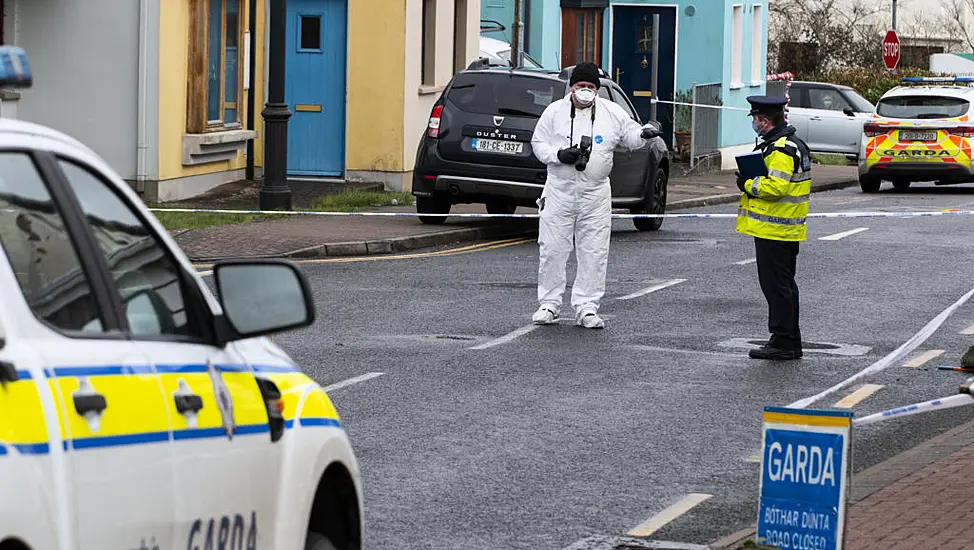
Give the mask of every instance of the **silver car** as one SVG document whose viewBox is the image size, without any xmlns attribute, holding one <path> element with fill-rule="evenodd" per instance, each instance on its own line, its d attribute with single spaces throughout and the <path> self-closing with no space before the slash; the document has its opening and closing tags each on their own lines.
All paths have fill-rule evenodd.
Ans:
<svg viewBox="0 0 974 550">
<path fill-rule="evenodd" d="M 805 141 L 812 152 L 833 153 L 843 154 L 858 158 L 861 141 L 863 125 L 871 119 L 876 108 L 851 87 L 825 83 L 796 81 L 791 84 L 788 116 L 790 124 L 796 128 L 798 137 Z"/>
</svg>

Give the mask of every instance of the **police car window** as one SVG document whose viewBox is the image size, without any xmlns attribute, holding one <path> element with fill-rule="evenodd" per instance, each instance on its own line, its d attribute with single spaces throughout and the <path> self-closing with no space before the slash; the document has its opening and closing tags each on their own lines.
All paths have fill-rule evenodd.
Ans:
<svg viewBox="0 0 974 550">
<path fill-rule="evenodd" d="M 68 161 L 58 161 L 85 214 L 96 241 L 106 260 L 122 300 L 130 332 L 138 336 L 172 336 L 199 339 L 200 335 L 193 316 L 187 309 L 179 270 L 164 248 L 132 210 L 105 182 L 88 170 Z"/>
<path fill-rule="evenodd" d="M 891 118 L 912 119 L 935 119 L 954 118 L 962 116 L 968 112 L 970 103 L 966 100 L 960 98 L 937 96 L 899 96 L 882 99 L 878 103 L 876 111 L 878 115 Z"/>
<path fill-rule="evenodd" d="M 79 261 L 78 253 L 71 239 L 61 216 L 31 158 L 25 153 L 0 153 L 0 243 L 15 273 L 22 292 L 34 314 L 60 330 L 102 332 L 101 314 L 94 299 L 91 284 Z"/>
<path fill-rule="evenodd" d="M 842 111 L 851 107 L 848 103 L 837 90 L 825 88 L 810 88 L 808 91 L 808 99 L 810 108 L 814 109 L 838 111 Z"/>
</svg>

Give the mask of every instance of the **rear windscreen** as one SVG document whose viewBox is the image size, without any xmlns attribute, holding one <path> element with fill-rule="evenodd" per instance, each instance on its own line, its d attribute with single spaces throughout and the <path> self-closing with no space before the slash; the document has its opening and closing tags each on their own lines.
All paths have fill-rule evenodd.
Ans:
<svg viewBox="0 0 974 550">
<path fill-rule="evenodd" d="M 967 113 L 970 105 L 969 101 L 960 98 L 931 96 L 901 96 L 881 99 L 877 106 L 877 114 L 885 117 L 905 119 L 943 119 L 959 117 Z"/>
<path fill-rule="evenodd" d="M 450 101 L 460 109 L 466 112 L 482 114 L 522 116 L 538 118 L 550 103 L 563 97 L 566 87 L 563 82 L 549 79 L 499 73 L 466 73 L 457 76 L 447 96 Z"/>
</svg>

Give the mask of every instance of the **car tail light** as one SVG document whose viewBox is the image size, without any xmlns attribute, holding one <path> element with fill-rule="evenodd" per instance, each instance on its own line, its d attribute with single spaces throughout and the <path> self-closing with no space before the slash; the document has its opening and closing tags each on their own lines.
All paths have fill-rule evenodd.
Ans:
<svg viewBox="0 0 974 550">
<path fill-rule="evenodd" d="M 428 136 L 435 139 L 439 137 L 439 130 L 443 107 L 442 105 L 438 105 L 433 108 L 428 125 Z"/>
<path fill-rule="evenodd" d="M 968 138 L 974 137 L 974 126 L 961 126 L 957 127 L 949 128 L 946 130 L 952 135 L 961 137 Z"/>
<path fill-rule="evenodd" d="M 876 123 L 866 123 L 863 128 L 864 132 L 867 137 L 875 137 L 886 134 L 890 128 L 883 126 Z"/>
</svg>

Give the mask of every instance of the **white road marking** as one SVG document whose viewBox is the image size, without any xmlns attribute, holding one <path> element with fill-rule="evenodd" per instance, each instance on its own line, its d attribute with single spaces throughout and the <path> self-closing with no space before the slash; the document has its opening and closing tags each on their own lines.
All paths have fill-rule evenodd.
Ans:
<svg viewBox="0 0 974 550">
<path fill-rule="evenodd" d="M 473 350 L 482 350 L 501 345 L 509 342 L 519 337 L 529 333 L 537 329 L 540 325 L 531 324 L 517 329 L 501 337 L 484 343 L 479 345 L 467 348 Z"/>
<path fill-rule="evenodd" d="M 883 385 L 871 384 L 864 384 L 863 386 L 843 398 L 834 404 L 835 408 L 850 409 L 884 387 Z"/>
<path fill-rule="evenodd" d="M 616 298 L 619 300 L 628 300 L 644 296 L 651 293 L 686 281 L 686 279 L 675 279 L 673 280 L 663 281 L 656 283 L 651 286 L 630 294 Z"/>
<path fill-rule="evenodd" d="M 712 495 L 696 493 L 692 493 L 685 496 L 680 500 L 639 525 L 630 530 L 626 535 L 640 537 L 645 537 L 650 535 L 701 503 L 712 497 Z"/>
<path fill-rule="evenodd" d="M 762 458 L 762 454 L 763 453 L 759 452 L 752 455 L 745 459 L 746 462 L 753 463 L 760 463 Z"/>
<path fill-rule="evenodd" d="M 843 238 L 863 232 L 868 230 L 868 228 L 863 227 L 851 230 L 850 230 L 819 238 L 818 240 L 829 241 L 836 241 Z"/>
<path fill-rule="evenodd" d="M 974 324 L 966 329 L 963 330 L 959 333 L 962 335 L 974 335 Z"/>
<path fill-rule="evenodd" d="M 372 372 L 345 380 L 325 387 L 324 389 L 326 392 L 330 392 L 378 377 L 383 375 L 385 373 L 377 372 Z"/>
<path fill-rule="evenodd" d="M 921 354 L 904 363 L 904 367 L 916 368 L 920 367 L 927 362 L 945 353 L 945 350 L 929 350 Z"/>
<path fill-rule="evenodd" d="M 853 344 L 849 344 L 821 342 L 816 343 L 835 347 L 825 347 L 821 348 L 806 346 L 803 350 L 804 353 L 816 353 L 839 356 L 850 357 L 857 357 L 865 355 L 871 351 L 871 347 Z M 717 345 L 721 347 L 747 350 L 760 347 L 759 344 L 752 343 L 752 341 L 763 341 L 763 339 L 757 338 L 734 338 L 717 343 Z"/>
<path fill-rule="evenodd" d="M 815 395 L 797 401 L 789 405 L 790 408 L 803 408 L 841 389 L 850 385 L 863 378 L 886 369 L 896 361 L 913 351 L 921 345 L 940 328 L 947 318 L 970 299 L 974 294 L 974 287 L 955 302 L 940 313 L 911 338 L 889 354 L 858 373 L 835 385 Z"/>
<path fill-rule="evenodd" d="M 752 258 L 748 259 L 732 263 L 735 265 L 744 266 L 752 263 L 756 263 L 756 258 Z"/>
</svg>

